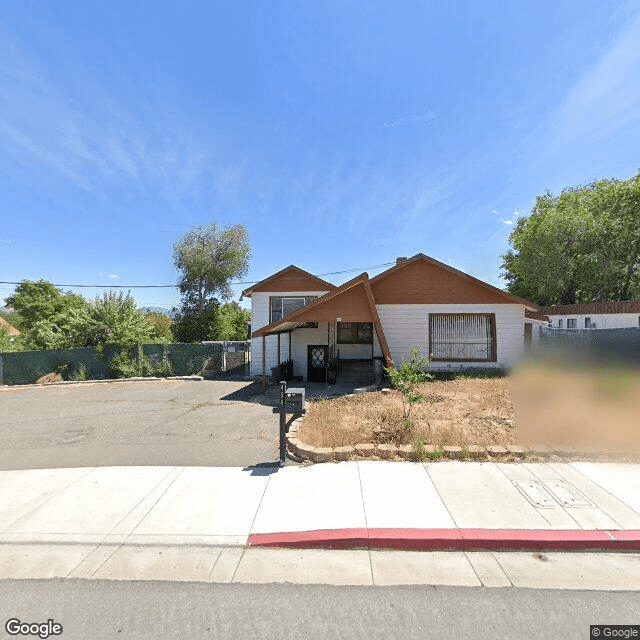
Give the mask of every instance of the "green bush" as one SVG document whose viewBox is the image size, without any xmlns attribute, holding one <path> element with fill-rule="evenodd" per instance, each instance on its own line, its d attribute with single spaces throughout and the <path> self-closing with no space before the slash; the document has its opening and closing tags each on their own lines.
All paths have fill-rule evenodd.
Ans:
<svg viewBox="0 0 640 640">
<path fill-rule="evenodd" d="M 139 376 L 139 369 L 138 364 L 127 350 L 123 349 L 111 358 L 108 367 L 108 372 L 111 378 L 127 378 Z"/>
<path fill-rule="evenodd" d="M 402 396 L 404 417 L 406 422 L 410 422 L 411 407 L 424 401 L 424 397 L 417 391 L 417 386 L 422 383 L 434 379 L 434 374 L 425 372 L 425 357 L 420 355 L 419 349 L 415 347 L 410 347 L 410 358 L 403 361 L 399 369 L 391 368 L 385 368 L 385 371 L 389 377 L 393 386 L 401 392 Z M 426 366 L 428 367 L 431 361 L 430 358 Z"/>
</svg>

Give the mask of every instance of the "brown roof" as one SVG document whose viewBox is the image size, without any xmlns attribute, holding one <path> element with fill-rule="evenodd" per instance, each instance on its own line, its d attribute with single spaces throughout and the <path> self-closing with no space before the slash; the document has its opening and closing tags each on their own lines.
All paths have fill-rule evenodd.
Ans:
<svg viewBox="0 0 640 640">
<path fill-rule="evenodd" d="M 246 297 L 250 298 L 253 292 L 264 291 L 330 291 L 334 290 L 336 286 L 294 265 L 293 264 L 254 284 L 242 292 L 241 298 Z"/>
<path fill-rule="evenodd" d="M 525 308 L 525 318 L 530 319 L 546 322 L 548 323 L 550 321 L 549 317 L 541 313 L 538 313 Z"/>
<path fill-rule="evenodd" d="M 419 253 L 409 259 L 399 259 L 396 265 L 371 279 L 371 287 L 377 304 L 448 304 L 507 303 L 521 304 L 533 311 L 538 311 L 538 307 L 530 301 L 511 294 L 423 254 Z"/>
<path fill-rule="evenodd" d="M 8 323 L 4 318 L 0 317 L 0 329 L 4 329 L 8 334 L 9 336 L 14 337 L 20 335 L 20 331 Z"/>
<path fill-rule="evenodd" d="M 626 300 L 624 301 L 608 301 L 562 305 L 556 305 L 540 307 L 540 311 L 544 314 L 549 315 L 595 314 L 640 313 L 640 300 Z"/>
</svg>

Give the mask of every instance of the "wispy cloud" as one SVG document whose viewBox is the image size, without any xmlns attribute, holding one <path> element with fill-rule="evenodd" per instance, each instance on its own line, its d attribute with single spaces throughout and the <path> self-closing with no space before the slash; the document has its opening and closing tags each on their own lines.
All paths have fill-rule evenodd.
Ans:
<svg viewBox="0 0 640 640">
<path fill-rule="evenodd" d="M 108 278 L 111 279 L 118 279 L 119 277 L 119 275 L 114 273 L 110 273 L 109 275 L 108 273 Z"/>
<path fill-rule="evenodd" d="M 14 241 L 10 239 L 6 239 L 0 238 L 0 244 L 12 244 L 13 242 Z"/>
<path fill-rule="evenodd" d="M 23 45 L 0 28 L 3 46 L 0 50 L 0 147 L 20 166 L 28 167 L 33 175 L 34 159 L 50 173 L 56 174 L 84 189 L 98 193 L 107 191 L 114 181 L 150 181 L 170 200 L 175 200 L 201 182 L 216 169 L 209 141 L 202 140 L 197 131 L 190 131 L 178 122 L 168 122 L 159 115 L 150 120 L 145 114 L 160 111 L 139 95 L 129 96 L 127 108 L 101 88 L 99 81 L 78 64 L 71 77 L 80 76 L 83 82 L 59 84 L 54 80 L 55 74 L 42 62 L 29 54 Z M 235 188 L 237 181 L 221 187 Z"/>
<path fill-rule="evenodd" d="M 584 141 L 597 145 L 600 140 L 608 139 L 629 129 L 630 125 L 640 124 L 640 45 L 640 13 L 637 13 L 620 32 L 610 47 L 600 58 L 569 90 L 562 104 L 553 114 L 548 124 L 548 132 L 543 141 L 545 146 L 557 151 L 565 150 Z"/>
</svg>

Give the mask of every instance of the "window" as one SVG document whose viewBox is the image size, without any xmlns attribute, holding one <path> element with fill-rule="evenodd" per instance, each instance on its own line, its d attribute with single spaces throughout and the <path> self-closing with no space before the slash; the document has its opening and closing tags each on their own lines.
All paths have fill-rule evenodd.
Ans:
<svg viewBox="0 0 640 640">
<path fill-rule="evenodd" d="M 584 324 L 585 322 L 585 328 L 587 329 L 591 327 L 591 318 L 589 317 L 585 317 Z"/>
<path fill-rule="evenodd" d="M 563 319 L 559 319 L 558 322 L 558 328 L 563 328 Z"/>
<path fill-rule="evenodd" d="M 429 314 L 429 351 L 433 356 L 433 361 L 496 361 L 496 345 L 495 314 Z"/>
<path fill-rule="evenodd" d="M 372 344 L 373 340 L 373 327 L 372 323 L 340 322 L 337 325 L 337 340 L 338 344 Z"/>
<path fill-rule="evenodd" d="M 567 328 L 569 329 L 573 329 L 577 328 L 577 320 L 575 319 L 567 319 Z"/>
<path fill-rule="evenodd" d="M 270 323 L 277 321 L 300 308 L 310 303 L 318 297 L 316 296 L 312 296 L 308 297 L 270 297 Z M 318 325 L 314 323 L 316 327 Z"/>
</svg>

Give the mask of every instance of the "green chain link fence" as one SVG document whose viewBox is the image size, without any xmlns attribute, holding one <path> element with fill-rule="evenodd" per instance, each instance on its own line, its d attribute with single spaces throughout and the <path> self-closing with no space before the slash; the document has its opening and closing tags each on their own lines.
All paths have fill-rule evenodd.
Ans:
<svg viewBox="0 0 640 640">
<path fill-rule="evenodd" d="M 0 384 L 15 385 L 35 383 L 42 376 L 57 370 L 65 370 L 65 377 L 72 378 L 84 369 L 88 379 L 109 379 L 109 364 L 114 355 L 122 351 L 118 346 L 110 345 L 105 348 L 103 356 L 93 347 L 83 348 L 14 352 L 0 352 Z M 131 349 L 130 356 L 140 363 L 143 355 L 155 368 L 166 360 L 171 365 L 173 376 L 228 372 L 241 373 L 248 358 L 248 343 L 244 342 L 225 343 L 221 342 L 209 342 L 200 344 L 145 344 Z"/>
</svg>

